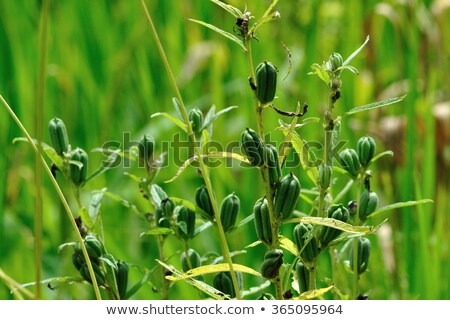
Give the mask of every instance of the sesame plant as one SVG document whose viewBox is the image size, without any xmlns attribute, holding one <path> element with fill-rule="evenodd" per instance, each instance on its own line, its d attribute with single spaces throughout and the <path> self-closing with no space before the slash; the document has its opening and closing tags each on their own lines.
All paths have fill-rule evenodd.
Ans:
<svg viewBox="0 0 450 320">
<path fill-rule="evenodd" d="M 360 286 L 360 280 L 370 269 L 371 243 L 383 222 L 376 219 L 380 214 L 393 209 L 427 203 L 431 200 L 400 202 L 381 206 L 376 187 L 371 178 L 377 175 L 374 165 L 380 158 L 395 156 L 391 151 L 379 151 L 372 136 L 350 137 L 340 135 L 341 124 L 355 114 L 391 105 L 403 100 L 403 96 L 367 104 L 344 111 L 339 102 L 346 89 L 340 74 L 348 71 L 358 76 L 358 70 L 350 64 L 369 42 L 369 36 L 347 59 L 334 51 L 325 61 L 311 65 L 310 81 L 323 81 L 322 91 L 311 93 L 323 97 L 324 107 L 293 101 L 291 105 L 279 106 L 277 102 L 277 88 L 280 84 L 277 62 L 253 60 L 253 45 L 257 40 L 262 51 L 265 39 L 258 37 L 260 28 L 276 28 L 275 22 L 283 16 L 276 10 L 277 0 L 273 0 L 261 17 L 252 17 L 251 8 L 242 10 L 218 0 L 210 1 L 229 14 L 233 34 L 208 22 L 191 19 L 193 23 L 211 29 L 234 43 L 247 63 L 248 69 L 242 72 L 242 77 L 248 80 L 248 95 L 252 96 L 256 127 L 243 126 L 239 137 L 240 152 L 209 150 L 214 135 L 220 135 L 220 128 L 213 125 L 217 118 L 229 112 L 240 112 L 241 104 L 219 110 L 213 105 L 205 114 L 199 109 L 185 104 L 158 34 L 144 0 L 141 0 L 142 8 L 174 92 L 174 113 L 156 112 L 151 117 L 169 120 L 188 138 L 190 146 L 189 155 L 170 181 L 158 180 L 167 155 L 159 149 L 152 136 L 144 135 L 129 148 L 100 148 L 93 150 L 108 155 L 100 167 L 89 174 L 89 156 L 82 148 L 70 146 L 63 119 L 53 118 L 48 125 L 51 140 L 49 144 L 32 139 L 3 98 L 2 103 L 27 136 L 16 141 L 28 140 L 37 154 L 45 154 L 48 161 L 40 159 L 59 195 L 74 230 L 75 237 L 59 246 L 58 251 L 71 250 L 73 273 L 25 285 L 85 285 L 93 288 L 97 299 L 129 299 L 143 286 L 151 286 L 161 299 L 177 299 L 171 290 L 183 282 L 196 289 L 199 299 L 313 299 L 318 298 L 365 299 L 370 288 Z M 149 267 L 143 262 L 125 262 L 107 250 L 108 239 L 104 235 L 100 205 L 106 197 L 127 208 L 144 222 L 147 231 L 129 236 L 148 238 L 155 243 L 159 256 Z M 241 212 L 241 194 L 232 191 L 220 200 L 215 194 L 210 159 L 228 158 L 241 164 L 240 170 L 256 170 L 260 177 L 259 189 L 248 190 L 252 197 L 252 212 Z M 124 158 L 139 168 L 138 174 L 127 172 L 124 178 L 134 182 L 143 202 L 133 203 L 107 189 L 86 190 L 90 181 L 119 165 Z M 177 184 L 189 167 L 195 168 L 202 183 L 191 186 L 191 197 L 186 199 L 166 192 L 165 183 Z M 243 243 L 241 248 L 230 250 L 229 240 L 235 232 L 249 224 L 254 228 L 256 237 L 252 243 Z M 194 245 L 198 238 L 219 243 L 214 252 L 203 252 Z M 320 143 L 309 141 L 302 135 L 305 128 L 320 130 L 322 138 Z M 265 112 L 279 118 L 277 127 L 269 128 L 262 117 Z M 140 281 L 133 285 L 129 283 L 129 272 L 131 268 L 139 272 Z M 258 246 L 265 248 L 262 256 L 251 255 L 248 251 Z M 288 158 L 293 155 L 299 159 L 295 168 Z M 320 277 L 322 269 L 333 271 L 325 277 Z M 68 188 L 62 192 L 60 185 L 63 180 Z M 279 143 L 269 141 L 269 137 L 278 137 Z M 300 180 L 299 171 L 303 172 L 304 181 Z M 252 285 L 245 283 L 250 276 Z M 309 189 L 301 185 L 313 185 Z"/>
</svg>

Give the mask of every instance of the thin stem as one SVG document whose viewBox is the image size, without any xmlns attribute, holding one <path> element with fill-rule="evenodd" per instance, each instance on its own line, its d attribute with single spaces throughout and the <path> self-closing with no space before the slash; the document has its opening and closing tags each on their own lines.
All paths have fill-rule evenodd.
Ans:
<svg viewBox="0 0 450 320">
<path fill-rule="evenodd" d="M 101 300 L 101 296 L 99 288 L 92 265 L 81 235 L 79 231 L 71 210 L 69 205 L 63 193 L 41 153 L 39 153 L 38 147 L 34 144 L 33 140 L 28 132 L 14 112 L 8 104 L 4 99 L 2 95 L 0 95 L 0 100 L 10 115 L 19 127 L 25 136 L 32 147 L 34 152 L 38 154 L 42 165 L 50 179 L 67 213 L 78 240 L 88 267 L 89 273 L 91 277 L 96 297 L 99 300 Z"/>
<path fill-rule="evenodd" d="M 356 299 L 359 294 L 359 275 L 358 268 L 359 270 L 358 261 L 358 254 L 359 256 L 358 247 L 358 239 L 356 236 L 353 240 L 353 277 L 352 298 Z M 355 217 L 355 221 L 354 226 L 358 226 L 360 222 L 359 216 L 360 206 L 359 200 L 360 200 L 361 193 L 361 189 L 363 182 L 364 177 L 362 177 L 358 179 L 357 188 L 357 201 L 358 201 L 356 213 Z"/>
<path fill-rule="evenodd" d="M 315 259 L 312 263 L 312 265 L 308 271 L 309 271 L 309 286 L 308 290 L 314 290 L 315 288 L 316 268 L 317 270 L 317 259 Z"/>
<path fill-rule="evenodd" d="M 237 299 L 240 299 L 240 292 L 237 279 L 226 238 L 220 218 L 217 201 L 214 196 L 212 185 L 206 165 L 202 160 L 202 154 L 197 142 L 189 119 L 188 114 L 174 76 L 167 58 L 163 47 L 144 0 L 140 0 L 153 36 L 161 56 L 164 65 L 169 76 L 171 85 L 180 104 L 180 109 L 183 120 L 186 124 L 188 135 L 191 141 L 196 156 L 199 160 L 200 171 L 203 177 L 206 188 L 211 201 L 219 235 L 222 253 L 226 262 L 228 263 L 233 286 L 235 290 Z"/>
<path fill-rule="evenodd" d="M 162 289 L 163 293 L 162 294 L 162 300 L 166 300 L 169 298 L 168 291 L 168 281 L 165 277 L 165 269 L 161 268 Z M 164 240 L 162 235 L 157 235 L 157 241 L 160 261 L 165 262 L 166 262 L 164 253 L 163 248 Z"/>
<path fill-rule="evenodd" d="M 272 238 L 272 242 L 270 245 L 270 249 L 278 249 L 279 247 L 278 233 L 280 221 L 274 214 L 274 193 L 270 182 L 268 166 L 264 164 L 260 169 L 263 180 L 266 198 L 268 202 L 269 218 L 271 226 Z M 255 91 L 253 96 L 256 110 L 256 114 L 258 134 L 260 135 L 261 139 L 265 140 L 264 124 L 262 114 L 263 107 L 258 100 Z M 251 37 L 245 38 L 245 45 L 247 49 L 247 59 L 251 81 L 254 81 L 255 77 L 252 55 Z M 276 297 L 279 301 L 283 299 L 281 279 L 279 273 L 274 280 L 276 291 Z"/>
</svg>

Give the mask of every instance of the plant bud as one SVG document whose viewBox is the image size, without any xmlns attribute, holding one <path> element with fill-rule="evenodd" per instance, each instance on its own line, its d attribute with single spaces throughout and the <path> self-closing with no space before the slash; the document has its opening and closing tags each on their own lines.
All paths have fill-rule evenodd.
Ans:
<svg viewBox="0 0 450 320">
<path fill-rule="evenodd" d="M 347 222 L 349 218 L 349 211 L 344 207 L 340 204 L 335 204 L 328 207 L 327 214 L 328 218 L 332 218 L 343 222 Z M 329 243 L 333 240 L 337 238 L 342 232 L 341 230 L 337 229 L 331 227 L 323 226 L 320 233 L 320 239 L 323 249 Z"/>
<path fill-rule="evenodd" d="M 213 287 L 225 294 L 230 296 L 230 298 L 235 298 L 236 296 L 232 281 L 231 276 L 229 272 L 220 272 L 214 277 L 213 282 Z M 242 283 L 242 277 L 241 273 L 236 273 L 236 275 L 238 282 L 238 286 L 241 287 Z"/>
<path fill-rule="evenodd" d="M 175 202 L 171 199 L 170 198 L 166 198 L 161 201 L 160 205 L 162 212 L 163 216 L 167 218 L 171 218 L 173 214 L 173 212 L 176 206 Z"/>
<path fill-rule="evenodd" d="M 376 144 L 373 138 L 368 136 L 359 139 L 357 145 L 357 151 L 358 157 L 360 162 L 363 167 L 367 167 L 367 166 L 375 155 L 376 148 Z"/>
<path fill-rule="evenodd" d="M 354 149 L 344 149 L 339 155 L 339 162 L 342 168 L 346 170 L 350 175 L 353 179 L 356 179 L 358 175 L 360 166 L 357 153 Z"/>
<path fill-rule="evenodd" d="M 265 163 L 267 164 L 269 175 L 269 180 L 272 187 L 276 187 L 279 183 L 280 177 L 281 179 L 282 173 L 281 168 L 279 162 L 279 157 L 277 148 L 274 146 L 270 144 L 266 146 L 266 150 L 265 155 L 266 155 L 266 159 Z"/>
<path fill-rule="evenodd" d="M 272 233 L 270 221 L 270 218 L 267 199 L 265 197 L 257 200 L 253 209 L 254 219 L 256 232 L 259 240 L 269 245 L 272 241 Z"/>
<path fill-rule="evenodd" d="M 196 268 L 201 266 L 201 260 L 200 255 L 194 250 L 189 248 L 188 253 L 189 263 L 185 253 L 184 251 L 181 255 L 181 263 L 183 272 L 187 272 L 188 270 Z"/>
<path fill-rule="evenodd" d="M 265 145 L 258 133 L 248 127 L 241 135 L 241 147 L 243 152 L 247 157 L 250 162 L 253 166 L 260 166 L 264 165 L 265 155 Z"/>
<path fill-rule="evenodd" d="M 196 108 L 189 110 L 189 115 L 188 115 L 193 131 L 197 138 L 201 136 L 203 127 L 203 115 L 201 111 L 197 108 Z"/>
<path fill-rule="evenodd" d="M 258 65 L 255 72 L 256 76 L 256 95 L 259 101 L 262 105 L 269 103 L 274 99 L 276 91 L 277 79 L 277 69 L 272 63 L 268 62 L 263 62 Z"/>
<path fill-rule="evenodd" d="M 116 276 L 116 281 L 120 299 L 122 300 L 125 299 L 127 291 L 128 283 L 128 270 L 129 272 L 128 264 L 125 262 L 120 260 L 117 262 L 118 270 Z"/>
<path fill-rule="evenodd" d="M 324 190 L 328 189 L 331 183 L 332 171 L 333 171 L 332 166 L 329 166 L 324 163 L 322 163 L 318 168 L 318 182 L 320 187 Z"/>
<path fill-rule="evenodd" d="M 98 264 L 92 263 L 92 265 L 96 280 L 98 285 L 100 286 L 105 284 L 106 280 L 106 276 L 104 272 Z M 87 264 L 85 263 L 80 269 L 79 271 L 81 276 L 88 282 L 92 284 L 92 280 Z"/>
<path fill-rule="evenodd" d="M 274 207 L 274 213 L 279 216 L 283 219 L 288 218 L 293 212 L 297 203 L 299 195 L 301 190 L 301 186 L 299 180 L 292 172 L 282 178 L 279 185 L 276 190 L 275 194 Z"/>
<path fill-rule="evenodd" d="M 299 260 L 298 260 L 297 264 L 296 262 L 295 270 L 300 294 L 305 292 L 309 290 L 309 272 L 303 263 Z"/>
<path fill-rule="evenodd" d="M 302 258 L 306 261 L 311 262 L 316 258 L 319 253 L 317 242 L 316 238 L 312 234 L 313 228 L 311 224 L 302 222 L 296 225 L 293 232 L 294 242 L 296 244 Z M 309 237 L 313 237 L 308 242 L 307 241 Z"/>
<path fill-rule="evenodd" d="M 156 206 L 155 211 L 155 216 L 156 226 L 162 228 L 170 228 L 171 226 L 170 219 L 166 217 L 163 210 L 161 206 Z"/>
<path fill-rule="evenodd" d="M 88 160 L 88 156 L 86 152 L 82 149 L 81 148 L 77 148 L 71 152 L 70 159 L 72 161 L 76 161 L 81 163 L 81 167 L 80 168 L 79 164 L 71 163 L 70 166 L 71 181 L 77 186 L 79 186 L 83 184 L 86 180 L 87 174 Z"/>
<path fill-rule="evenodd" d="M 378 197 L 376 193 L 371 191 L 369 192 L 367 189 L 363 191 L 361 195 L 359 205 L 360 203 L 359 214 L 359 218 L 363 221 L 367 219 L 367 217 L 375 211 L 378 205 Z"/>
<path fill-rule="evenodd" d="M 104 247 L 100 240 L 95 236 L 91 234 L 88 234 L 84 239 L 84 243 L 87 251 L 90 258 L 97 259 L 105 252 Z"/>
<path fill-rule="evenodd" d="M 178 206 L 175 210 L 177 217 L 178 234 L 185 240 L 188 240 L 192 238 L 194 234 L 195 230 L 195 212 L 191 210 L 185 206 Z"/>
<path fill-rule="evenodd" d="M 280 267 L 282 266 L 283 262 L 283 251 L 279 249 L 274 249 L 266 252 L 263 262 L 261 266 L 261 274 L 264 278 L 269 279 L 273 279 L 278 275 Z"/>
<path fill-rule="evenodd" d="M 223 229 L 227 232 L 231 231 L 235 226 L 240 207 L 240 201 L 238 197 L 233 193 L 224 198 L 221 205 L 220 210 L 220 217 Z"/>
<path fill-rule="evenodd" d="M 146 135 L 144 135 L 139 141 L 137 144 L 138 146 L 140 163 L 145 165 L 147 167 L 150 163 L 153 155 L 154 149 L 154 141 L 150 136 Z"/>
<path fill-rule="evenodd" d="M 338 53 L 333 53 L 330 55 L 329 62 L 329 66 L 330 70 L 334 72 L 335 71 L 340 67 L 343 65 L 343 60 L 342 56 Z"/>
<path fill-rule="evenodd" d="M 358 242 L 357 249 L 358 247 L 357 268 L 358 274 L 360 274 L 364 273 L 367 268 L 371 249 L 371 244 L 369 239 L 362 237 L 358 237 Z M 350 247 L 350 255 L 349 259 L 350 265 L 351 270 L 354 270 L 354 247 L 352 244 Z"/>
<path fill-rule="evenodd" d="M 51 141 L 54 148 L 57 154 L 61 156 L 63 153 L 68 151 L 69 145 L 69 141 L 67 131 L 64 123 L 61 119 L 57 118 L 53 118 L 49 123 L 49 129 Z"/>
<path fill-rule="evenodd" d="M 204 185 L 196 189 L 195 195 L 195 199 L 196 205 L 200 208 L 207 214 L 207 218 L 210 220 L 214 220 L 214 212 L 212 202 L 209 196 L 207 188 Z"/>
<path fill-rule="evenodd" d="M 78 252 L 74 252 L 72 255 L 72 260 L 73 264 L 77 270 L 80 270 L 81 268 L 86 262 L 83 255 Z M 80 250 L 81 252 L 81 249 Z"/>
</svg>

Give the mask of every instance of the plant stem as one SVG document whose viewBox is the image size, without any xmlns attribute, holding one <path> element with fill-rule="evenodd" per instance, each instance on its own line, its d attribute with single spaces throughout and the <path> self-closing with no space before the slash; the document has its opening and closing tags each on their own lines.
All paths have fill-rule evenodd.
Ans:
<svg viewBox="0 0 450 320">
<path fill-rule="evenodd" d="M 183 120 L 185 123 L 187 128 L 187 132 L 193 146 L 195 155 L 198 159 L 201 173 L 203 177 L 206 188 L 213 207 L 214 216 L 218 231 L 222 253 L 226 262 L 228 263 L 233 286 L 235 290 L 237 299 L 240 300 L 240 292 L 237 279 L 226 238 L 220 218 L 217 202 L 214 196 L 212 185 L 206 165 L 202 160 L 202 154 L 195 137 L 188 115 L 187 111 L 180 93 L 174 76 L 167 58 L 163 47 L 144 0 L 140 0 L 153 36 L 161 56 L 164 65 L 169 76 L 171 85 L 180 104 L 180 109 Z"/>
<path fill-rule="evenodd" d="M 2 95 L 0 95 L 0 100 L 10 115 L 19 127 L 25 136 L 32 147 L 35 153 L 38 154 L 42 165 L 50 179 L 68 215 L 69 220 L 71 223 L 76 235 L 78 240 L 88 267 L 89 273 L 91 277 L 94 290 L 97 299 L 101 301 L 101 296 L 99 288 L 92 265 L 81 235 L 69 205 L 63 193 L 41 153 L 28 132 L 14 112 L 8 104 L 4 99 Z"/>
<path fill-rule="evenodd" d="M 280 221 L 274 214 L 274 193 L 270 182 L 268 165 L 264 164 L 260 169 L 263 180 L 266 198 L 268 202 L 269 218 L 271 226 L 272 238 L 272 242 L 270 245 L 270 249 L 278 249 L 279 247 L 278 233 Z M 265 141 L 265 134 L 262 113 L 263 107 L 258 100 L 255 91 L 253 96 L 256 110 L 257 127 L 258 133 L 263 141 Z M 251 37 L 247 37 L 244 42 L 247 49 L 247 59 L 251 81 L 254 81 L 255 77 L 252 55 Z M 279 273 L 274 280 L 276 291 L 276 299 L 281 300 L 283 299 L 281 279 Z"/>
<path fill-rule="evenodd" d="M 312 266 L 310 267 L 309 274 L 309 286 L 308 290 L 313 290 L 315 289 L 316 275 L 317 263 L 317 259 L 314 259 L 313 263 L 312 261 Z"/>
<path fill-rule="evenodd" d="M 353 277 L 352 298 L 356 299 L 359 294 L 359 286 L 358 257 L 359 253 L 358 248 L 358 239 L 356 236 L 353 240 Z M 358 226 L 360 222 L 359 220 L 360 202 L 359 204 L 361 193 L 361 189 L 363 182 L 363 176 L 360 176 L 362 177 L 358 179 L 357 188 L 357 199 L 358 203 L 357 206 L 357 211 L 355 217 L 355 221 L 354 226 Z"/>
<path fill-rule="evenodd" d="M 165 269 L 161 268 L 162 289 L 163 293 L 161 299 L 166 301 L 169 297 L 168 292 L 168 281 L 165 277 Z M 165 258 L 163 248 L 164 240 L 162 235 L 157 235 L 157 241 L 160 261 L 165 262 Z"/>
</svg>

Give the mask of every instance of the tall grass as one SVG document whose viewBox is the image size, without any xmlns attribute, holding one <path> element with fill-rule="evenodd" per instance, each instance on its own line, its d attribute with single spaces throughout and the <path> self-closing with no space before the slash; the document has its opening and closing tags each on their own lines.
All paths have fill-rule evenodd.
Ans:
<svg viewBox="0 0 450 320">
<path fill-rule="evenodd" d="M 277 6 L 283 19 L 261 30 L 254 52 L 255 63 L 268 58 L 279 66 L 282 77 L 288 72 L 288 58 L 280 40 L 292 51 L 293 72 L 279 86 L 279 104 L 293 110 L 295 106 L 286 105 L 286 101 L 308 101 L 311 114 L 320 115 L 326 103 L 323 99 L 326 88 L 316 79 L 305 76 L 313 62 L 326 60 L 332 50 L 347 55 L 369 34 L 372 40 L 355 62 L 361 73 L 359 77 L 343 76 L 343 97 L 336 106 L 345 110 L 385 96 L 409 93 L 405 101 L 382 112 L 371 112 L 342 127 L 342 138 L 358 136 L 368 129 L 386 149 L 395 149 L 395 158 L 379 165 L 380 178 L 375 181 L 378 190 L 385 190 L 381 200 L 385 203 L 422 198 L 435 199 L 434 205 L 400 210 L 390 215 L 385 232 L 379 235 L 368 275 L 361 285 L 372 289 L 370 298 L 387 299 L 450 299 L 449 253 L 449 161 L 442 167 L 435 160 L 444 156 L 436 143 L 449 143 L 448 138 L 436 134 L 436 119 L 432 111 L 435 103 L 449 100 L 450 68 L 449 21 L 450 9 L 433 1 L 404 4 L 397 1 L 283 1 Z M 49 11 L 45 92 L 42 127 L 55 115 L 65 120 L 72 144 L 91 150 L 109 140 L 123 142 L 123 132 L 130 132 L 133 140 L 148 131 L 159 143 L 177 131 L 163 119 L 150 119 L 151 114 L 158 111 L 172 112 L 172 91 L 155 46 L 150 37 L 139 1 L 80 1 L 52 1 Z M 215 125 L 224 134 L 217 137 L 221 143 L 236 140 L 245 123 L 256 124 L 246 80 L 246 62 L 239 48 L 216 35 L 187 21 L 189 17 L 213 22 L 232 32 L 234 22 L 219 9 L 206 1 L 187 1 L 168 0 L 147 2 L 187 106 L 205 110 L 214 103 L 219 109 L 232 105 L 240 107 L 217 121 Z M 0 146 L 4 153 L 0 160 L 0 268 L 18 283 L 35 281 L 33 246 L 35 198 L 33 153 L 27 144 L 11 144 L 14 138 L 23 135 L 3 110 L 0 114 Z M 34 1 L 1 1 L 0 7 L 0 92 L 27 128 L 36 129 L 36 83 L 39 72 L 39 21 L 42 8 Z M 138 237 L 145 227 L 128 209 L 106 200 L 102 205 L 106 243 L 111 251 L 128 261 L 152 267 L 157 256 L 153 239 Z M 56 248 L 63 240 L 75 240 L 70 224 L 48 179 L 44 179 L 43 196 L 43 243 L 42 264 L 43 278 L 76 273 L 66 252 L 58 254 Z M 214 168 L 212 178 L 218 200 L 234 190 L 241 195 L 242 210 L 240 218 L 250 214 L 254 195 L 245 191 L 254 189 L 255 173 L 235 166 L 231 168 Z M 129 200 L 144 205 L 133 183 L 123 176 L 123 172 L 137 169 L 119 168 L 93 181 L 87 188 L 93 190 L 105 187 Z M 199 179 L 193 169 L 180 179 L 165 186 L 169 193 L 181 197 L 192 198 Z M 71 286 L 52 291 L 42 287 L 42 298 L 94 297 L 91 292 L 80 286 Z M 251 243 L 255 237 L 253 228 L 242 229 L 229 240 L 230 250 L 241 250 L 243 243 Z M 193 292 L 182 283 L 170 289 L 174 297 L 190 298 Z M 219 244 L 212 237 L 209 242 L 195 239 L 194 244 L 206 252 Z M 135 298 L 157 298 L 149 284 L 136 294 Z M 161 171 L 161 181 L 171 178 L 178 168 L 172 165 Z M 402 118 L 405 124 L 391 132 L 382 125 Z M 13 298 L 6 286 L 0 280 L 0 300 Z M 307 139 L 317 139 L 321 132 L 305 131 Z M 267 130 L 273 130 L 278 123 L 267 117 Z M 250 9 L 256 17 L 265 7 L 256 6 Z M 91 157 L 100 163 L 102 156 L 91 152 Z M 244 8 L 244 2 L 236 0 L 229 3 Z M 258 254 L 259 248 L 251 248 L 246 255 Z M 392 252 L 384 247 L 384 243 L 392 243 Z M 50 141 L 46 131 L 43 140 Z M 176 246 L 167 250 L 176 253 Z M 273 132 L 274 139 L 282 138 Z M 296 172 L 300 178 L 305 174 Z"/>
</svg>

